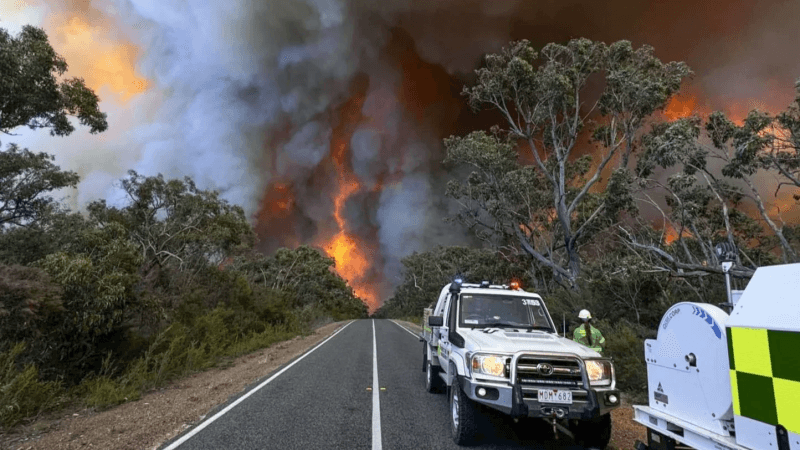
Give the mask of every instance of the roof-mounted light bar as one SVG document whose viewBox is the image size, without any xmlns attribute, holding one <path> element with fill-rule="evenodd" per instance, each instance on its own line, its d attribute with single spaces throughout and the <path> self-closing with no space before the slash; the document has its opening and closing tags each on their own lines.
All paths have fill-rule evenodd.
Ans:
<svg viewBox="0 0 800 450">
<path fill-rule="evenodd" d="M 500 289 L 507 290 L 522 290 L 518 280 L 511 281 L 509 285 L 504 284 L 502 285 L 492 285 L 489 281 L 483 280 L 480 284 L 468 283 L 464 283 L 462 278 L 458 277 L 450 285 L 450 293 L 458 293 L 461 289 L 466 288 Z"/>
</svg>

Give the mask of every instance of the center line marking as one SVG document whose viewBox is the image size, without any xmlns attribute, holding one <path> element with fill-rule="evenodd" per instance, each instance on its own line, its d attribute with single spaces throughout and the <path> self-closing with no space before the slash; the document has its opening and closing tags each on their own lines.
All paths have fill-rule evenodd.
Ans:
<svg viewBox="0 0 800 450">
<path fill-rule="evenodd" d="M 373 394 L 372 427 L 372 450 L 382 450 L 382 443 L 380 419 L 380 410 L 379 389 L 378 376 L 377 353 L 376 335 L 375 328 L 375 323 L 373 318 L 372 322 L 373 334 L 373 386 L 372 390 Z"/>
</svg>

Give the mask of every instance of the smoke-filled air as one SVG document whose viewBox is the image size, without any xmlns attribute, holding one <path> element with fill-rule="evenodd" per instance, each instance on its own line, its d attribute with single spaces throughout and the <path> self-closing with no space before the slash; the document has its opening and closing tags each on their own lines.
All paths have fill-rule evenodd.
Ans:
<svg viewBox="0 0 800 450">
<path fill-rule="evenodd" d="M 122 201 L 118 180 L 131 168 L 144 175 L 191 176 L 201 189 L 217 189 L 226 200 L 243 206 L 257 232 L 259 249 L 265 252 L 306 243 L 322 249 L 336 261 L 336 269 L 374 311 L 401 280 L 401 258 L 436 246 L 471 242 L 468 232 L 443 221 L 455 208 L 444 196 L 447 180 L 442 139 L 492 122 L 491 113 L 474 114 L 460 94 L 487 52 L 498 52 L 512 40 L 529 39 L 535 48 L 581 36 L 610 43 L 627 38 L 636 46 L 651 44 L 661 61 L 685 61 L 695 74 L 663 112 L 670 119 L 721 108 L 737 120 L 752 108 L 777 112 L 794 99 L 794 80 L 800 73 L 799 3 L 716 0 L 703 2 L 581 1 L 350 0 L 232 0 L 223 2 L 135 0 L 0 0 L 0 26 L 13 33 L 26 23 L 46 29 L 54 47 L 69 63 L 72 76 L 81 76 L 100 97 L 102 109 L 108 113 L 109 131 L 97 136 L 80 129 L 68 138 L 54 138 L 24 129 L 2 141 L 56 154 L 56 163 L 82 176 L 76 192 L 69 193 L 72 205 L 79 209 L 92 200 Z"/>
</svg>

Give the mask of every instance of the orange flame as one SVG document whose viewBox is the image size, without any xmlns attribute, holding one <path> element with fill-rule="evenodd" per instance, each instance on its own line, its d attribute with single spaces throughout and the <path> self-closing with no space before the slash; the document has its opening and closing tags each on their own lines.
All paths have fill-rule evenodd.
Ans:
<svg viewBox="0 0 800 450">
<path fill-rule="evenodd" d="M 664 240 L 667 245 L 672 244 L 678 238 L 678 234 L 674 227 L 671 225 L 667 225 L 666 232 L 664 236 Z"/>
<path fill-rule="evenodd" d="M 289 185 L 278 182 L 272 184 L 265 198 L 265 204 L 268 205 L 268 210 L 273 217 L 287 217 L 291 212 L 294 202 L 293 194 Z"/>
<path fill-rule="evenodd" d="M 668 223 L 665 229 L 664 240 L 667 245 L 671 244 L 677 240 L 679 236 L 678 232 L 673 225 Z M 692 234 L 688 231 L 684 229 L 681 234 L 681 237 L 686 238 L 692 237 Z"/>
<path fill-rule="evenodd" d="M 693 95 L 675 95 L 670 99 L 663 112 L 663 115 L 670 121 L 691 116 L 693 114 L 698 112 L 697 103 L 697 98 Z"/>
<path fill-rule="evenodd" d="M 349 141 L 357 125 L 363 121 L 361 110 L 364 100 L 363 94 L 356 94 L 339 109 L 340 123 L 334 128 L 331 140 L 331 159 L 336 172 L 336 188 L 333 195 L 334 217 L 338 231 L 323 247 L 328 255 L 334 259 L 336 264 L 335 269 L 337 273 L 348 281 L 357 296 L 367 304 L 370 313 L 375 311 L 380 305 L 377 290 L 369 276 L 370 265 L 367 255 L 369 249 L 366 243 L 353 234 L 348 232 L 344 211 L 347 200 L 362 189 L 362 185 L 349 163 Z"/>
</svg>

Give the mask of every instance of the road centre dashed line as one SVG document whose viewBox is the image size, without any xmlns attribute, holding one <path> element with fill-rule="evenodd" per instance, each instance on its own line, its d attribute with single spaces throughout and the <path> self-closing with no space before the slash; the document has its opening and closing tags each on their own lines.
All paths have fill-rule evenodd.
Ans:
<svg viewBox="0 0 800 450">
<path fill-rule="evenodd" d="M 373 382 L 372 395 L 373 399 L 372 420 L 372 450 L 382 450 L 382 441 L 380 417 L 380 399 L 379 395 L 380 389 L 378 378 L 377 351 L 375 323 L 375 319 L 372 320 L 373 336 Z"/>
<path fill-rule="evenodd" d="M 165 448 L 163 450 L 171 450 L 175 449 L 236 406 L 243 401 L 279 376 L 330 340 L 355 321 L 351 321 L 320 343 L 300 356 L 288 365 L 263 382 L 240 397 L 235 401 L 213 416 L 200 424 L 185 435 Z M 377 373 L 377 365 L 374 366 L 375 373 Z M 373 333 L 374 331 L 374 320 L 373 322 Z"/>
</svg>

